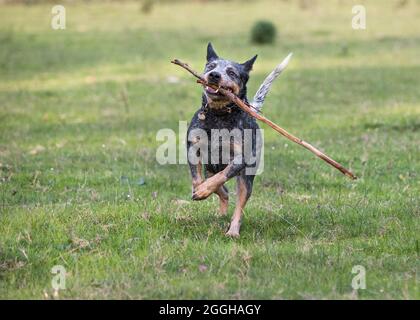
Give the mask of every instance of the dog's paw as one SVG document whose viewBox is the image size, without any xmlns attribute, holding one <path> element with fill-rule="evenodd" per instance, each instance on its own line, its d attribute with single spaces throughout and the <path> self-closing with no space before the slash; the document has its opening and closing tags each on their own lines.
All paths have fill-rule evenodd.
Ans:
<svg viewBox="0 0 420 320">
<path fill-rule="evenodd" d="M 215 190 L 216 188 L 211 182 L 210 180 L 206 180 L 206 181 L 194 188 L 192 196 L 192 200 L 203 200 L 210 196 Z"/>
<path fill-rule="evenodd" d="M 213 192 L 205 186 L 201 185 L 194 190 L 192 196 L 192 200 L 197 200 L 195 201 L 202 200 L 203 200 L 210 196 Z"/>
<path fill-rule="evenodd" d="M 234 238 L 239 238 L 240 236 L 239 232 L 240 228 L 240 225 L 238 224 L 231 224 L 229 229 L 226 233 L 226 236 Z"/>
<path fill-rule="evenodd" d="M 240 236 L 239 232 L 229 230 L 224 234 L 227 236 L 233 238 L 239 238 Z"/>
</svg>

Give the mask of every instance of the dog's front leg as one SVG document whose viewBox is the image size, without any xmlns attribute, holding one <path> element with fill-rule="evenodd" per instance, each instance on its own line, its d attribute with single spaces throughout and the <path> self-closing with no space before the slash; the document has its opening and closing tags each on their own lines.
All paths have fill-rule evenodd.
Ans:
<svg viewBox="0 0 420 320">
<path fill-rule="evenodd" d="M 192 194 L 194 195 L 195 192 L 197 187 L 204 181 L 202 174 L 202 164 L 199 160 L 197 164 L 192 164 L 190 161 L 189 164 L 192 180 Z"/>
<path fill-rule="evenodd" d="M 231 178 L 237 175 L 246 165 L 242 163 L 236 164 L 234 159 L 225 169 L 219 172 L 211 177 L 207 179 L 196 187 L 192 198 L 194 200 L 201 200 L 205 199 L 215 192 L 227 181 Z"/>
<path fill-rule="evenodd" d="M 187 139 L 187 155 L 188 163 L 190 170 L 192 181 L 192 194 L 194 194 L 195 190 L 204 180 L 202 170 L 203 156 L 202 151 L 206 151 L 207 145 L 207 139 L 206 132 L 199 128 L 190 128 L 188 132 Z"/>
</svg>

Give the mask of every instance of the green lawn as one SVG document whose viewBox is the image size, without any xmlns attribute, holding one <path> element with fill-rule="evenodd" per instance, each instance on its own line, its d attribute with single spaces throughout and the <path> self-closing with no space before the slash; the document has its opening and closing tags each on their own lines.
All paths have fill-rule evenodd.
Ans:
<svg viewBox="0 0 420 320">
<path fill-rule="evenodd" d="M 398 6 L 399 1 L 320 1 L 305 10 L 297 1 L 273 1 L 187 2 L 156 5 L 148 16 L 142 13 L 138 2 L 110 3 L 96 2 L 67 4 L 67 29 L 57 31 L 50 28 L 51 5 L 0 5 L 0 298 L 40 299 L 53 297 L 51 267 L 62 264 L 67 271 L 66 289 L 59 292 L 58 298 L 234 298 L 304 299 L 319 298 L 346 299 L 420 299 L 417 274 L 419 270 L 420 195 L 420 1 L 411 1 L 405 6 Z M 168 62 L 176 56 L 201 71 L 205 58 L 205 46 L 210 39 L 221 56 L 241 61 L 259 53 L 249 85 L 250 97 L 270 70 L 291 51 L 295 53 L 290 65 L 274 86 L 264 106 L 264 114 L 284 128 L 319 147 L 361 177 L 354 182 L 265 126 L 265 172 L 256 178 L 253 195 L 247 206 L 240 239 L 224 237 L 234 206 L 234 185 L 229 183 L 232 197 L 228 218 L 218 217 L 216 196 L 202 202 L 192 202 L 189 172 L 187 165 L 160 165 L 155 161 L 157 131 L 162 128 L 178 129 L 178 120 L 189 121 L 200 102 L 200 88 L 186 72 Z M 259 47 L 249 43 L 249 28 L 259 18 L 271 19 L 279 29 L 276 45 Z M 361 2 L 367 6 L 367 30 L 351 29 L 352 6 Z M 351 286 L 354 265 L 366 267 L 366 290 L 353 291 Z"/>
</svg>

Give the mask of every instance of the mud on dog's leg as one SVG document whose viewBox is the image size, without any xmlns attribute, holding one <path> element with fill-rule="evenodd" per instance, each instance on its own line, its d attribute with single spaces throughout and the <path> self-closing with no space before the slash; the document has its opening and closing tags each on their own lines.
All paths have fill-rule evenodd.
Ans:
<svg viewBox="0 0 420 320">
<path fill-rule="evenodd" d="M 193 200 L 201 200 L 205 199 L 210 195 L 215 192 L 226 182 L 233 177 L 238 175 L 245 167 L 245 164 L 241 161 L 243 155 L 239 154 L 221 171 L 215 174 L 207 179 L 196 188 L 193 196 Z"/>
<path fill-rule="evenodd" d="M 217 173 L 207 179 L 196 188 L 193 194 L 193 200 L 203 200 L 205 199 L 213 193 L 214 193 L 219 190 L 219 188 L 229 179 L 226 175 L 227 171 L 226 170 L 232 165 L 228 165 L 224 170 Z"/>
<path fill-rule="evenodd" d="M 243 170 L 237 178 L 237 193 L 236 206 L 234 212 L 229 229 L 225 234 L 232 237 L 239 237 L 241 222 L 244 208 L 250 196 L 251 196 L 254 176 L 246 176 Z"/>
</svg>

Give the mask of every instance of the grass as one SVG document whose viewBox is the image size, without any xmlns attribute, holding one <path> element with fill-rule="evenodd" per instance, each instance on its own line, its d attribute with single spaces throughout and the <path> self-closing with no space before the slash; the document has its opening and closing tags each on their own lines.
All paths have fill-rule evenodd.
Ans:
<svg viewBox="0 0 420 320">
<path fill-rule="evenodd" d="M 139 3 L 67 3 L 67 30 L 55 31 L 50 28 L 51 5 L 2 5 L 0 16 L 0 298 L 37 299 L 53 297 L 51 267 L 62 264 L 67 270 L 66 289 L 59 292 L 59 298 L 164 298 L 375 299 L 420 299 L 417 274 L 419 266 L 420 78 L 419 3 L 414 1 L 397 8 L 396 1 L 363 1 L 367 9 L 367 30 L 357 31 L 350 27 L 352 1 L 319 1 L 308 9 L 300 8 L 297 1 L 270 1 L 247 2 L 157 4 L 148 16 L 141 13 Z M 353 183 L 302 148 L 293 144 L 265 126 L 265 172 L 256 178 L 254 193 L 246 208 L 241 237 L 236 241 L 223 236 L 230 219 L 218 217 L 215 197 L 200 203 L 190 202 L 190 180 L 187 165 L 159 165 L 155 159 L 157 130 L 164 128 L 178 129 L 178 120 L 188 121 L 199 105 L 201 91 L 188 74 L 168 63 L 172 57 L 182 58 L 198 69 L 204 64 L 205 46 L 210 39 L 222 56 L 241 61 L 259 53 L 248 89 L 252 94 L 268 72 L 291 50 L 295 54 L 290 66 L 275 85 L 265 104 L 265 116 L 324 150 L 351 169 L 361 178 Z M 279 30 L 275 46 L 250 45 L 249 32 L 253 22 L 263 18 L 273 21 Z M 366 290 L 353 291 L 351 284 L 355 264 L 366 267 Z M 126 93 L 128 105 L 121 98 Z"/>
</svg>

